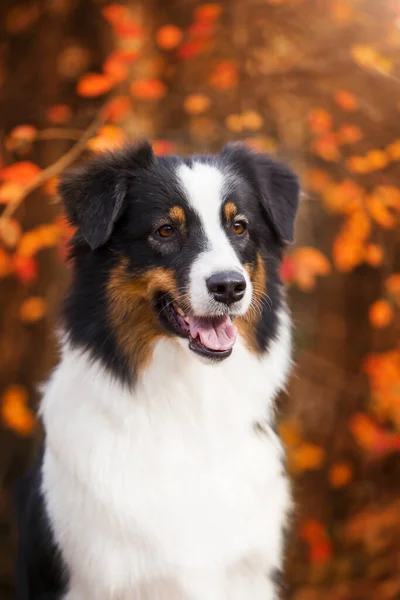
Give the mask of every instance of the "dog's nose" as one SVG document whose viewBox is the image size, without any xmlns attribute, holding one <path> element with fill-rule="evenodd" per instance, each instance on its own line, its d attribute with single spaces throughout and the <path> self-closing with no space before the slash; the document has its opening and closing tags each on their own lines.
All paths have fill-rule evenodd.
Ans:
<svg viewBox="0 0 400 600">
<path fill-rule="evenodd" d="M 246 287 L 246 282 L 244 277 L 238 272 L 221 272 L 215 274 L 208 278 L 206 282 L 208 290 L 213 296 L 216 301 L 224 304 L 229 305 L 242 299 L 244 295 Z"/>
</svg>

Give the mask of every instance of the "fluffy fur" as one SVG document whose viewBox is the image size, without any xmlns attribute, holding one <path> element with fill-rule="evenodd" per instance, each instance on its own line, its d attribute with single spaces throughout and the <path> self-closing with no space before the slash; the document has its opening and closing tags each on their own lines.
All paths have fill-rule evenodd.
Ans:
<svg viewBox="0 0 400 600">
<path fill-rule="evenodd" d="M 279 277 L 279 265 L 285 243 L 291 240 L 298 201 L 298 182 L 290 170 L 264 155 L 254 154 L 240 145 L 228 146 L 217 156 L 155 158 L 147 144 L 102 157 L 80 171 L 67 176 L 60 187 L 68 215 L 79 230 L 73 242 L 74 278 L 65 305 L 61 360 L 46 387 L 40 411 L 46 434 L 42 456 L 19 490 L 21 532 L 18 565 L 18 599 L 29 600 L 277 600 L 276 574 L 281 568 L 284 529 L 290 506 L 290 490 L 283 466 L 283 449 L 274 429 L 274 397 L 284 386 L 290 369 L 290 322 Z M 185 327 L 192 314 L 202 326 L 211 319 L 217 324 L 233 321 L 239 333 L 235 346 L 218 350 L 206 346 Z M 226 305 L 210 289 L 209 278 L 222 273 L 239 277 L 242 292 Z"/>
</svg>

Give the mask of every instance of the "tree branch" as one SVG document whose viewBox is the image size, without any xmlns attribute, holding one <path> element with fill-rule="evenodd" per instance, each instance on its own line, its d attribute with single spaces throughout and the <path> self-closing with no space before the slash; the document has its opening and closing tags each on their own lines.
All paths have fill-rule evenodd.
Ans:
<svg viewBox="0 0 400 600">
<path fill-rule="evenodd" d="M 0 227 L 6 220 L 11 217 L 23 202 L 28 195 L 41 186 L 49 179 L 58 175 L 69 166 L 78 158 L 85 148 L 88 142 L 105 120 L 102 110 L 87 129 L 83 133 L 75 145 L 66 153 L 50 166 L 43 170 L 28 184 L 24 187 L 18 197 L 7 205 L 0 217 Z"/>
</svg>

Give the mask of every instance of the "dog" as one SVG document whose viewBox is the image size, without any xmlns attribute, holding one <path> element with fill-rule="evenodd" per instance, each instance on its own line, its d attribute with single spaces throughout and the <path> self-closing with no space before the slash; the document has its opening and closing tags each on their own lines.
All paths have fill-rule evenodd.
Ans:
<svg viewBox="0 0 400 600">
<path fill-rule="evenodd" d="M 275 427 L 274 398 L 285 385 L 291 367 L 291 322 L 279 273 L 285 246 L 293 240 L 295 217 L 299 201 L 299 181 L 293 172 L 279 161 L 237 143 L 226 145 L 218 155 L 156 157 L 148 141 L 99 156 L 80 169 L 64 175 L 59 189 L 69 220 L 77 229 L 70 245 L 74 276 L 64 304 L 60 362 L 47 383 L 40 410 L 46 436 L 39 460 L 19 490 L 20 533 L 17 572 L 18 600 L 276 600 L 279 596 L 277 576 L 281 569 L 286 524 L 291 508 L 290 485 L 284 470 L 284 452 Z"/>
</svg>

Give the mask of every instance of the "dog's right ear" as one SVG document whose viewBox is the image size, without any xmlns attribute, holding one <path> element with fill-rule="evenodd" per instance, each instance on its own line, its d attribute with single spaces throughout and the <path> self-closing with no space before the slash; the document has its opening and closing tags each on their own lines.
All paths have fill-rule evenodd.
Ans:
<svg viewBox="0 0 400 600">
<path fill-rule="evenodd" d="M 76 226 L 83 237 L 93 250 L 105 244 L 109 238 L 116 222 L 122 214 L 125 204 L 129 178 L 134 176 L 138 169 L 149 168 L 155 159 L 151 145 L 147 142 L 143 142 L 139 146 L 126 148 L 114 153 L 104 153 L 82 168 L 65 173 L 60 182 L 58 189 L 64 204 L 67 215 L 72 225 Z"/>
</svg>

